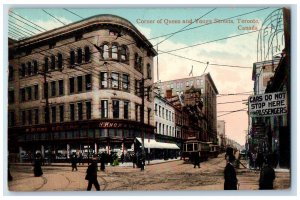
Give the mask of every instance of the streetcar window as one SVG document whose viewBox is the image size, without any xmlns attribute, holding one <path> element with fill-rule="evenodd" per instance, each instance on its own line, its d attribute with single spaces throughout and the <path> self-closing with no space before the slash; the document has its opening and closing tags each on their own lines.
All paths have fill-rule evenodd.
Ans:
<svg viewBox="0 0 300 200">
<path fill-rule="evenodd" d="M 193 144 L 187 144 L 187 151 L 193 151 Z"/>
<path fill-rule="evenodd" d="M 196 143 L 194 143 L 194 151 L 198 151 L 198 144 Z"/>
</svg>

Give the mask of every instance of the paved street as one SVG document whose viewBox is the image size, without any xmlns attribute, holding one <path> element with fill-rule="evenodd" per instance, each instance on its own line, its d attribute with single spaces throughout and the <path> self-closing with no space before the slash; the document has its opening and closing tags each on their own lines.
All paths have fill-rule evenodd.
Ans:
<svg viewBox="0 0 300 200">
<path fill-rule="evenodd" d="M 192 164 L 186 164 L 181 160 L 167 162 L 146 166 L 145 171 L 141 172 L 140 169 L 129 167 L 130 166 L 107 167 L 105 172 L 98 172 L 98 180 L 100 183 L 101 190 L 110 191 L 158 190 L 223 190 L 223 171 L 225 164 L 224 156 L 219 154 L 219 157 L 201 163 L 201 168 L 194 169 Z M 85 191 L 87 186 L 87 181 L 84 179 L 87 166 L 87 164 L 83 167 L 78 167 L 78 172 L 71 172 L 71 166 L 43 166 L 44 175 L 41 177 L 33 177 L 32 166 L 20 166 L 12 165 L 11 170 L 14 180 L 9 183 L 9 191 Z M 237 175 L 240 185 L 240 190 L 257 190 L 258 186 L 259 172 L 247 169 L 237 169 Z M 275 189 L 288 189 L 290 186 L 290 174 L 284 170 L 280 172 L 276 172 Z"/>
</svg>

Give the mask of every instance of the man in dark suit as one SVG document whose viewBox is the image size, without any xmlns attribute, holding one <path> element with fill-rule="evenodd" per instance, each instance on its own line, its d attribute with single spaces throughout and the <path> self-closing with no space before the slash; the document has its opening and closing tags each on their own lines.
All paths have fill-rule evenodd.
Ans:
<svg viewBox="0 0 300 200">
<path fill-rule="evenodd" d="M 233 163 L 235 159 L 234 156 L 230 155 L 231 156 L 227 156 L 227 164 L 224 171 L 224 180 L 225 178 L 224 186 L 224 190 L 237 190 L 237 186 L 238 180 L 237 180 L 235 168 L 234 169 Z"/>
</svg>

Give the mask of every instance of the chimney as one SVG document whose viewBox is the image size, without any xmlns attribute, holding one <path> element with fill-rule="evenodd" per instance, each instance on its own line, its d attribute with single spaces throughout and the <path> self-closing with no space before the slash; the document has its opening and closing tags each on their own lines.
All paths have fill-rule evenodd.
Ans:
<svg viewBox="0 0 300 200">
<path fill-rule="evenodd" d="M 166 90 L 166 98 L 168 99 L 172 98 L 172 89 L 168 89 L 170 90 Z"/>
</svg>

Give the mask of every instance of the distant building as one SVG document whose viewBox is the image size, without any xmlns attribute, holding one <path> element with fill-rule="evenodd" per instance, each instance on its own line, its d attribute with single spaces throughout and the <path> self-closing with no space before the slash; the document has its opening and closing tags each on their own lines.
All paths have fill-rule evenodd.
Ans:
<svg viewBox="0 0 300 200">
<path fill-rule="evenodd" d="M 225 139 L 226 135 L 225 134 L 225 121 L 223 120 L 218 120 L 217 123 L 217 130 L 219 141 L 218 141 L 221 148 L 224 149 L 226 147 L 226 143 Z"/>
<path fill-rule="evenodd" d="M 193 77 L 173 80 L 155 83 L 155 85 L 162 97 L 166 97 L 168 92 L 173 96 L 180 96 L 178 97 L 184 96 L 185 92 L 186 91 L 192 88 L 200 90 L 201 96 L 200 100 L 203 104 L 202 112 L 203 116 L 206 121 L 207 122 L 203 125 L 205 129 L 204 138 L 206 141 L 217 142 L 217 118 L 216 95 L 219 93 L 209 73 L 207 73 L 200 76 Z M 179 97 L 180 102 L 183 101 Z"/>
</svg>

